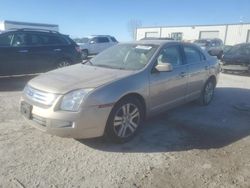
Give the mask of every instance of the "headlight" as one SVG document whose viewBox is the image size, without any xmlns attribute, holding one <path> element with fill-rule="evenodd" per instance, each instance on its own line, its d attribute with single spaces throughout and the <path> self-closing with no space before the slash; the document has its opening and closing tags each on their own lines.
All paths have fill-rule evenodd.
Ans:
<svg viewBox="0 0 250 188">
<path fill-rule="evenodd" d="M 65 95 L 64 96 L 61 103 L 60 108 L 61 110 L 70 111 L 78 111 L 81 104 L 88 93 L 94 89 L 92 88 L 88 88 L 90 89 L 81 89 L 70 92 Z"/>
</svg>

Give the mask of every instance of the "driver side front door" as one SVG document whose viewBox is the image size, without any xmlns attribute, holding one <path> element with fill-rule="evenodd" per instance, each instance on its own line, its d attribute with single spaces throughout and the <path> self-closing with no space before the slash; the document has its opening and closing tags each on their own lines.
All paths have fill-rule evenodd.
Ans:
<svg viewBox="0 0 250 188">
<path fill-rule="evenodd" d="M 188 80 L 187 75 L 187 66 L 183 62 L 183 58 L 181 49 L 181 45 L 168 45 L 165 47 L 163 47 L 156 60 L 156 65 L 162 63 L 169 63 L 173 65 L 173 70 L 168 72 L 158 72 L 157 70 L 153 70 L 150 74 L 150 83 L 149 87 L 150 95 L 150 109 L 152 113 L 167 109 L 180 104 L 184 103 L 187 91 Z"/>
</svg>

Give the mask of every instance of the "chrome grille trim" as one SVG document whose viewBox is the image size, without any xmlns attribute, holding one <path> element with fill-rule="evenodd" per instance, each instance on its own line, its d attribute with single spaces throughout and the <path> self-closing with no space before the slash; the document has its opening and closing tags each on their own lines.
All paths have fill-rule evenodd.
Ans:
<svg viewBox="0 0 250 188">
<path fill-rule="evenodd" d="M 31 87 L 28 85 L 26 85 L 24 89 L 24 92 L 25 96 L 31 100 L 39 103 L 42 104 L 49 106 L 53 104 L 53 103 L 57 97 L 57 95 L 50 93 L 41 91 Z"/>
</svg>

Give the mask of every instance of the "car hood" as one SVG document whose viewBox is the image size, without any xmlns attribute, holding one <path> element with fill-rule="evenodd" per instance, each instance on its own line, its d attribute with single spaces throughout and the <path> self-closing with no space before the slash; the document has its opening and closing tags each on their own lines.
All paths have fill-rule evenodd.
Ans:
<svg viewBox="0 0 250 188">
<path fill-rule="evenodd" d="M 30 86 L 39 90 L 49 92 L 51 93 L 64 94 L 72 90 L 84 88 L 96 88 L 103 85 L 116 80 L 130 75 L 136 71 L 126 70 L 121 70 L 105 68 L 88 65 L 78 64 L 74 65 L 68 67 L 62 68 L 42 74 L 36 77 L 29 82 Z"/>
</svg>

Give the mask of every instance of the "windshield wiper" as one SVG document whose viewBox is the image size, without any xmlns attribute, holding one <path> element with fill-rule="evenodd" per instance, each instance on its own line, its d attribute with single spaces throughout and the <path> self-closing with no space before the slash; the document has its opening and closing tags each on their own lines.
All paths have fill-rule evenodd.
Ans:
<svg viewBox="0 0 250 188">
<path fill-rule="evenodd" d="M 83 61 L 82 64 L 90 63 L 88 64 L 92 65 L 93 65 L 93 64 L 90 59 L 89 60 Z"/>
<path fill-rule="evenodd" d="M 109 65 L 99 64 L 95 64 L 94 66 L 102 67 L 107 68 L 115 69 L 116 68 Z"/>
</svg>

